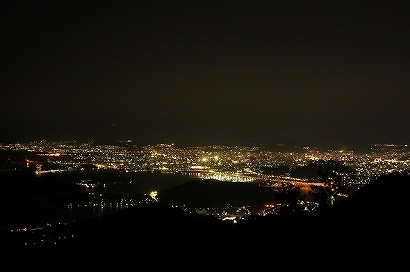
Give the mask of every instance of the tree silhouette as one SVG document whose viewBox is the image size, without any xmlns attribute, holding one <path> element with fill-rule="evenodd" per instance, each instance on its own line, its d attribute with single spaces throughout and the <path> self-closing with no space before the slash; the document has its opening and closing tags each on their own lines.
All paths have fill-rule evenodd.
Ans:
<svg viewBox="0 0 410 272">
<path fill-rule="evenodd" d="M 319 206 L 328 206 L 331 204 L 330 201 L 330 195 L 329 188 L 324 186 L 313 185 L 312 187 L 311 185 L 311 192 L 310 194 L 312 201 L 319 204 Z"/>
<path fill-rule="evenodd" d="M 276 189 L 277 193 L 277 198 L 278 202 L 282 205 L 280 210 L 279 211 L 280 214 L 300 212 L 303 211 L 304 207 L 301 203 L 302 201 L 302 204 L 305 197 L 301 194 L 300 188 L 292 183 L 288 182 L 281 182 L 277 188 Z"/>
<path fill-rule="evenodd" d="M 320 191 L 320 195 L 325 198 L 325 201 L 320 202 L 328 205 L 332 205 L 339 195 L 346 193 L 347 187 L 343 183 L 343 179 L 342 175 L 338 171 L 338 166 L 332 166 L 328 165 L 324 171 L 320 167 L 317 172 L 321 181 L 322 181 L 325 187 L 324 190 Z"/>
<path fill-rule="evenodd" d="M 277 198 L 278 201 L 282 203 L 292 204 L 297 203 L 300 197 L 301 197 L 301 193 L 298 187 L 293 184 L 289 182 L 280 182 L 279 186 L 275 189 L 278 193 Z"/>
</svg>

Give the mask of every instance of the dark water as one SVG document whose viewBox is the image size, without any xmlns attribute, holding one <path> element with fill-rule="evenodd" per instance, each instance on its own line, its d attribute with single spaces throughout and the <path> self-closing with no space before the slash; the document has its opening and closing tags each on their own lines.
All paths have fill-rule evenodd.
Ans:
<svg viewBox="0 0 410 272">
<path fill-rule="evenodd" d="M 32 228 L 45 226 L 49 224 L 69 222 L 95 216 L 100 216 L 114 212 L 128 207 L 123 206 L 107 205 L 103 207 L 99 206 L 75 206 L 59 205 L 49 201 L 50 196 L 27 190 L 21 190 L 13 193 L 1 192 L 0 207 L 0 228 Z M 120 195 L 147 194 L 152 191 L 158 191 L 182 184 L 190 180 L 197 179 L 194 177 L 170 174 L 150 173 L 124 173 L 131 181 L 111 184 L 101 184 L 93 189 L 89 189 L 89 193 L 100 194 L 104 195 L 109 194 Z"/>
</svg>

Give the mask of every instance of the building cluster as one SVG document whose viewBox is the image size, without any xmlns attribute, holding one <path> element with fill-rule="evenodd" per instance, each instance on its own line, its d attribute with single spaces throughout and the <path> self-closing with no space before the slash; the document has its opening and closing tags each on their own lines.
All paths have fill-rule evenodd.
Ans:
<svg viewBox="0 0 410 272">
<path fill-rule="evenodd" d="M 354 178 L 350 175 L 343 176 L 345 183 L 358 188 L 367 184 L 372 180 L 381 175 L 396 172 L 408 171 L 410 166 L 410 148 L 405 145 L 372 145 L 368 152 L 358 152 L 351 150 L 327 150 L 323 151 L 313 147 L 301 147 L 298 151 L 294 148 L 290 151 L 271 151 L 258 147 L 226 146 L 214 145 L 210 146 L 178 147 L 173 144 L 160 144 L 141 146 L 132 145 L 131 141 L 124 142 L 114 145 L 97 145 L 93 142 L 61 141 L 47 141 L 43 140 L 24 143 L 0 144 L 0 151 L 23 151 L 26 155 L 24 161 L 17 162 L 8 157 L 9 162 L 18 167 L 29 167 L 34 164 L 36 173 L 40 174 L 50 172 L 111 170 L 129 172 L 150 172 L 185 175 L 190 175 L 196 178 L 209 178 L 226 181 L 237 182 L 257 181 L 264 186 L 276 186 L 284 181 L 309 186 L 313 183 L 320 184 L 320 178 L 310 179 L 297 178 L 287 174 L 283 175 L 268 175 L 261 170 L 265 168 L 285 167 L 292 168 L 307 166 L 314 162 L 322 162 L 335 161 L 354 170 Z M 237 206 L 229 206 L 220 208 L 210 207 L 195 208 L 181 207 L 187 211 L 207 215 L 215 216 L 223 220 L 230 220 L 234 222 L 256 213 L 262 215 L 276 213 L 284 202 L 263 207 Z M 69 204 L 69 211 L 89 208 L 96 209 L 102 214 L 156 200 L 156 192 L 152 192 L 142 199 L 125 198 L 115 199 L 106 199 L 102 195 L 96 197 L 96 202 Z M 303 205 L 308 212 L 317 209 L 317 202 L 307 201 Z M 90 187 L 97 185 L 84 179 L 80 185 Z M 90 190 L 90 194 L 94 194 L 94 190 Z"/>
<path fill-rule="evenodd" d="M 98 169 L 112 169 L 128 172 L 154 172 L 190 175 L 203 178 L 211 178 L 229 181 L 242 181 L 265 180 L 269 182 L 276 180 L 285 180 L 297 182 L 316 182 L 320 180 L 298 179 L 289 175 L 277 176 L 268 176 L 260 170 L 267 167 L 291 167 L 306 166 L 313 162 L 334 160 L 355 170 L 354 180 L 349 181 L 359 185 L 365 185 L 371 180 L 378 176 L 396 171 L 408 171 L 410 163 L 410 148 L 406 145 L 378 144 L 372 145 L 369 152 L 356 152 L 352 150 L 327 150 L 323 151 L 313 147 L 302 147 L 298 150 L 288 151 L 273 151 L 265 150 L 260 147 L 228 146 L 213 145 L 209 146 L 178 147 L 171 143 L 141 146 L 134 146 L 131 141 L 121 142 L 116 145 L 97 145 L 92 142 L 62 141 L 49 141 L 44 140 L 24 143 L 0 144 L 0 150 L 28 151 L 45 159 L 41 160 L 37 159 L 32 161 L 37 164 L 37 171 L 68 171 L 92 165 Z M 25 163 L 29 164 L 30 156 Z"/>
</svg>

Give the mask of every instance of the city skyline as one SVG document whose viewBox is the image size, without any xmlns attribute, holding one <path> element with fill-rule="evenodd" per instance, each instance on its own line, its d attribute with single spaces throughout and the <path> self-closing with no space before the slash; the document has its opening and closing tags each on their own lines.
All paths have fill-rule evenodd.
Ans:
<svg viewBox="0 0 410 272">
<path fill-rule="evenodd" d="M 279 143 L 319 145 L 339 147 L 376 143 L 408 144 L 410 140 L 409 114 L 410 82 L 408 65 L 410 56 L 409 4 L 404 1 L 197 1 L 126 1 L 112 3 L 107 1 L 43 1 L 39 2 L 6 1 L 1 4 L 4 41 L 1 45 L 2 95 L 0 143 L 21 142 L 45 139 L 51 140 L 90 139 L 105 141 L 131 140 L 140 145 L 170 141 L 180 146 L 219 145 L 274 145 Z"/>
<path fill-rule="evenodd" d="M 17 189 L 17 195 L 27 190 L 32 192 L 23 196 L 26 204 L 32 193 L 33 198 L 40 192 L 33 189 L 32 185 L 39 186 L 47 182 L 50 186 L 69 182 L 88 191 L 86 195 L 94 196 L 92 202 L 93 212 L 104 212 L 104 207 L 133 207 L 145 202 L 158 201 L 166 190 L 185 184 L 196 184 L 200 180 L 209 180 L 208 185 L 240 183 L 280 191 L 281 186 L 296 186 L 306 201 L 299 203 L 312 213 L 319 201 L 314 196 L 319 188 L 325 188 L 326 182 L 323 175 L 333 168 L 341 185 L 338 197 L 344 198 L 370 185 L 377 179 L 393 173 L 397 175 L 408 175 L 409 155 L 410 148 L 406 145 L 376 144 L 367 152 L 359 152 L 352 150 L 320 150 L 308 147 L 299 148 L 292 151 L 269 151 L 260 147 L 216 146 L 180 147 L 170 144 L 162 144 L 143 146 L 135 146 L 130 142 L 120 145 L 98 145 L 92 142 L 63 141 L 57 142 L 43 140 L 25 143 L 0 144 L 0 166 L 5 187 L 4 196 L 9 198 L 10 206 L 20 207 L 21 197 L 10 197 L 8 190 Z M 212 194 L 202 200 L 201 207 L 208 207 L 211 214 L 221 219 L 239 216 L 248 215 L 252 204 L 248 202 L 249 208 L 238 210 L 234 204 L 226 199 L 227 194 L 216 193 L 222 188 L 217 186 Z M 25 212 L 4 212 L 5 215 L 17 214 L 2 218 L 2 224 L 9 227 L 20 220 L 21 228 L 42 220 Z M 81 210 L 90 206 L 90 200 L 87 196 L 82 204 L 74 204 L 76 197 L 62 206 L 61 214 L 71 213 L 74 207 Z M 260 215 L 275 214 L 282 205 L 276 206 L 271 204 L 251 208 Z M 43 214 L 46 209 L 37 209 L 35 204 L 31 213 L 44 215 L 42 225 L 53 220 L 52 214 Z M 189 200 L 189 195 L 200 192 L 183 193 L 173 200 L 180 202 L 178 206 Z M 225 205 L 215 210 L 214 194 L 221 196 Z M 110 186 L 118 197 L 108 198 Z M 186 207 L 185 211 L 196 214 L 196 209 Z M 253 190 L 249 187 L 245 194 L 252 195 Z M 253 201 L 260 201 L 265 198 L 261 195 Z M 233 196 L 240 192 L 228 190 Z M 201 190 L 208 191 L 200 185 Z M 226 208 L 231 211 L 227 215 Z M 69 201 L 70 197 L 62 201 Z"/>
</svg>

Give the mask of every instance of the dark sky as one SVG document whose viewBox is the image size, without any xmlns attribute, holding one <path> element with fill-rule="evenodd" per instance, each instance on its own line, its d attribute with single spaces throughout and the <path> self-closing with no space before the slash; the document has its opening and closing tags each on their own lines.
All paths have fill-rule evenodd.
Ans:
<svg viewBox="0 0 410 272">
<path fill-rule="evenodd" d="M 128 139 L 141 144 L 171 141 L 179 145 L 198 145 L 219 144 L 238 145 L 259 144 L 268 145 L 291 139 L 314 143 L 351 144 L 358 142 L 410 143 L 410 1 L 260 1 L 256 0 L 242 1 L 205 0 L 187 1 L 33 1 L 5 0 L 0 3 L 1 27 L 1 124 L 0 143 L 46 139 L 52 140 L 83 139 L 121 140 Z"/>
</svg>

